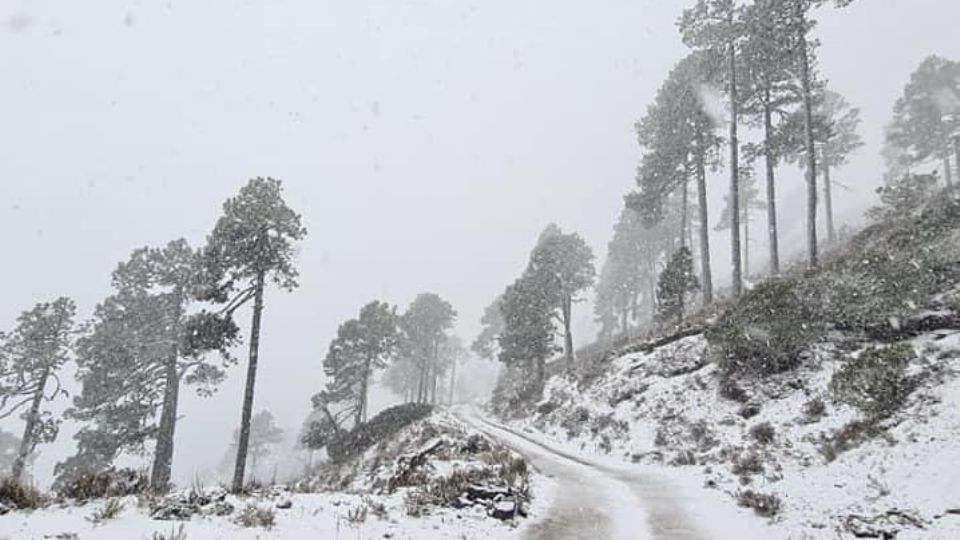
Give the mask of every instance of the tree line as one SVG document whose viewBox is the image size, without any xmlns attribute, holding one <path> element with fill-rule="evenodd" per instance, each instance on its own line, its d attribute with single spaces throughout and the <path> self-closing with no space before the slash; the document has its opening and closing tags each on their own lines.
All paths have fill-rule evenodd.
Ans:
<svg viewBox="0 0 960 540">
<path fill-rule="evenodd" d="M 754 212 L 766 212 L 769 274 L 781 272 L 777 193 L 777 169 L 784 163 L 799 165 L 805 171 L 807 188 L 807 266 L 815 269 L 819 263 L 818 209 L 823 210 L 829 242 L 836 238 L 832 199 L 834 180 L 830 174 L 863 144 L 857 133 L 860 112 L 829 87 L 817 70 L 818 42 L 810 37 L 814 10 L 828 3 L 824 0 L 756 0 L 746 4 L 728 0 L 699 0 L 678 18 L 678 31 L 691 52 L 673 67 L 635 129 L 642 154 L 636 177 L 638 191 L 628 194 L 600 275 L 595 312 L 603 340 L 650 322 L 675 324 L 681 322 L 690 296 L 698 293 L 704 307 L 715 301 L 710 244 L 711 223 L 706 189 L 720 170 L 728 172 L 728 188 L 717 230 L 729 230 L 732 277 L 729 292 L 735 298 L 742 292 L 746 272 L 750 272 L 751 224 Z M 745 128 L 756 134 L 756 141 L 746 141 Z M 835 1 L 836 7 L 846 7 L 851 1 Z M 817 192 L 822 188 L 822 206 Z"/>
<path fill-rule="evenodd" d="M 451 304 L 435 293 L 423 293 L 418 295 L 404 313 L 398 313 L 397 307 L 375 300 L 363 306 L 356 318 L 351 318 L 340 325 L 323 361 L 323 366 L 327 381 L 323 389 L 311 398 L 313 411 L 306 420 L 301 441 L 307 448 L 320 449 L 368 420 L 370 388 L 377 373 L 384 372 L 384 384 L 410 403 L 433 405 L 453 401 L 457 364 L 462 360 L 463 351 L 458 339 L 449 332 L 458 316 Z M 444 380 L 449 391 L 448 398 L 443 386 Z"/>
<path fill-rule="evenodd" d="M 0 419 L 20 413 L 25 426 L 10 473 L 19 482 L 26 462 L 40 444 L 55 441 L 61 421 L 43 406 L 68 395 L 59 379 L 67 363 L 74 361 L 80 390 L 63 416 L 79 422 L 76 453 L 56 466 L 57 485 L 108 469 L 122 452 L 142 452 L 152 443 L 151 487 L 159 492 L 169 489 L 181 386 L 193 386 L 201 396 L 210 396 L 225 377 L 227 368 L 238 362 L 230 353 L 241 337 L 233 315 L 241 306 L 252 304 L 246 384 L 242 400 L 232 487 L 235 492 L 243 488 L 259 354 L 259 338 L 266 287 L 270 283 L 285 291 L 297 288 L 297 272 L 293 262 L 295 245 L 307 235 L 300 218 L 283 200 L 281 181 L 270 178 L 254 178 L 223 204 L 223 212 L 202 248 L 194 248 L 184 239 L 176 239 L 163 246 L 138 248 L 112 272 L 112 292 L 97 305 L 90 320 L 77 325 L 75 303 L 67 297 L 40 304 L 20 315 L 12 333 L 0 335 Z"/>
</svg>

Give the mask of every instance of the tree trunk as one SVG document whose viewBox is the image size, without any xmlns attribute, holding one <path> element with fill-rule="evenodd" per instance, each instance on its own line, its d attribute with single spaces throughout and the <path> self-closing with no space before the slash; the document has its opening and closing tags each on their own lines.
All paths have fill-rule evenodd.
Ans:
<svg viewBox="0 0 960 540">
<path fill-rule="evenodd" d="M 43 399 L 46 382 L 49 377 L 50 372 L 49 368 L 44 371 L 34 395 L 31 406 L 26 415 L 25 420 L 26 422 L 18 451 L 11 468 L 11 478 L 16 482 L 20 482 L 25 468 L 27 459 L 35 446 L 35 433 L 38 420 L 39 422 L 40 407 Z"/>
<path fill-rule="evenodd" d="M 167 491 L 170 482 L 174 447 L 174 440 L 179 392 L 179 373 L 177 367 L 178 352 L 173 351 L 165 367 L 165 382 L 164 397 L 151 477 L 151 488 L 158 493 Z"/>
<path fill-rule="evenodd" d="M 831 243 L 835 241 L 836 235 L 833 212 L 832 197 L 832 184 L 830 176 L 830 166 L 825 149 L 822 158 L 824 186 L 824 207 L 826 215 L 826 221 L 828 240 Z"/>
<path fill-rule="evenodd" d="M 750 240 L 749 231 L 750 220 L 749 211 L 745 211 L 743 218 L 743 260 L 744 276 L 749 280 L 750 272 Z"/>
<path fill-rule="evenodd" d="M 562 316 L 564 328 L 564 334 L 565 356 L 566 366 L 568 370 L 572 370 L 574 365 L 574 360 L 573 342 L 571 326 L 572 306 L 572 299 L 569 295 L 565 294 L 562 300 Z"/>
<path fill-rule="evenodd" d="M 703 146 L 702 132 L 698 131 L 697 138 L 697 149 L 696 166 L 699 220 L 700 222 L 699 233 L 701 276 L 703 296 L 703 305 L 710 305 L 713 301 L 712 274 L 710 258 L 708 210 L 706 183 L 706 171 L 704 157 L 706 150 Z"/>
<path fill-rule="evenodd" d="M 687 242 L 688 234 L 687 236 L 689 214 L 688 209 L 688 188 L 687 179 L 684 179 L 681 185 L 681 226 L 680 230 L 681 248 L 687 247 Z"/>
<path fill-rule="evenodd" d="M 951 165 L 949 157 L 946 154 L 943 159 L 944 170 L 944 174 L 945 182 L 947 187 L 951 187 L 953 183 L 952 180 L 952 176 Z"/>
<path fill-rule="evenodd" d="M 182 292 L 178 289 L 174 295 L 175 301 L 171 342 L 171 349 L 164 368 L 164 396 L 151 477 L 151 487 L 156 493 L 164 492 L 169 488 L 174 450 L 174 442 L 179 398 L 180 376 L 178 367 L 182 309 L 183 303 Z"/>
<path fill-rule="evenodd" d="M 799 38 L 801 77 L 804 110 L 805 140 L 807 163 L 806 169 L 808 194 L 807 201 L 807 225 L 809 268 L 816 269 L 819 265 L 817 239 L 817 212 L 816 159 L 813 130 L 813 99 L 811 87 L 811 79 L 806 36 L 806 31 L 803 26 L 805 19 L 801 12 Z M 803 9 L 798 5 L 798 10 Z"/>
<path fill-rule="evenodd" d="M 242 409 L 241 423 L 232 489 L 233 493 L 240 493 L 244 486 L 244 477 L 250 433 L 250 426 L 252 414 L 259 349 L 259 338 L 263 305 L 263 300 L 265 281 L 265 272 L 261 270 L 257 274 L 255 286 L 255 299 L 252 317 L 248 367 Z"/>
<path fill-rule="evenodd" d="M 368 357 L 365 361 L 362 376 L 360 393 L 359 398 L 359 405 L 355 424 L 359 425 L 367 420 L 367 411 L 368 389 L 371 367 L 371 361 Z"/>
<path fill-rule="evenodd" d="M 456 374 L 457 360 L 455 356 L 452 360 L 451 369 L 450 384 L 448 404 L 452 405 L 454 403 L 454 399 L 456 380 Z"/>
<path fill-rule="evenodd" d="M 960 136 L 955 136 L 953 139 L 953 147 L 955 156 L 955 161 L 958 173 L 960 175 Z"/>
<path fill-rule="evenodd" d="M 732 295 L 737 298 L 742 292 L 742 279 L 740 235 L 739 184 L 739 161 L 737 83 L 736 76 L 736 53 L 735 44 L 732 40 L 728 45 L 730 88 L 729 87 L 731 114 L 730 129 L 730 167 L 731 171 L 730 192 L 730 201 L 732 273 Z"/>
<path fill-rule="evenodd" d="M 773 142 L 773 128 L 771 107 L 769 105 L 770 99 L 769 88 L 766 92 L 766 103 L 764 107 L 764 147 L 766 171 L 766 192 L 769 244 L 770 274 L 777 275 L 780 271 L 777 218 L 775 190 L 775 158 L 772 146 Z"/>
</svg>

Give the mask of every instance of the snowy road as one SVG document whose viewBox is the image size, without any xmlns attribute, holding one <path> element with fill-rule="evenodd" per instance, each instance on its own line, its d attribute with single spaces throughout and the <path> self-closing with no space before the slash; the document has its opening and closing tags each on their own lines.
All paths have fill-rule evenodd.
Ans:
<svg viewBox="0 0 960 540">
<path fill-rule="evenodd" d="M 770 533 L 759 519 L 734 506 L 733 502 L 697 486 L 647 469 L 581 455 L 560 449 L 544 441 L 485 419 L 471 410 L 461 410 L 456 413 L 465 423 L 512 448 L 526 457 L 533 467 L 556 483 L 555 494 L 545 518 L 527 529 L 527 538 L 533 540 L 562 539 L 687 540 L 768 538 Z"/>
</svg>

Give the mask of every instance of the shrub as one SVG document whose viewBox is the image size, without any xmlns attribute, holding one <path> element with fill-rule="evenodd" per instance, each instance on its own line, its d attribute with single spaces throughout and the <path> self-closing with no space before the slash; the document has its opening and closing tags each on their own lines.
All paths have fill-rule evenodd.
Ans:
<svg viewBox="0 0 960 540">
<path fill-rule="evenodd" d="M 772 443 L 775 437 L 775 428 L 768 422 L 765 422 L 752 426 L 749 432 L 751 437 L 757 442 L 764 445 Z"/>
<path fill-rule="evenodd" d="M 736 454 L 733 458 L 731 470 L 736 476 L 749 476 L 753 474 L 759 474 L 763 473 L 764 469 L 761 457 L 757 452 L 748 451 Z"/>
<path fill-rule="evenodd" d="M 738 492 L 737 498 L 739 506 L 747 508 L 752 508 L 756 514 L 765 517 L 773 517 L 780 513 L 782 505 L 781 499 L 776 494 L 765 494 L 749 490 Z"/>
<path fill-rule="evenodd" d="M 719 393 L 721 397 L 740 403 L 745 403 L 749 400 L 749 396 L 745 390 L 742 389 L 732 377 L 726 376 L 721 379 L 719 386 Z"/>
<path fill-rule="evenodd" d="M 29 510 L 36 509 L 42 506 L 46 503 L 46 498 L 37 490 L 33 487 L 19 482 L 11 478 L 3 478 L 0 482 L 0 505 L 14 508 L 20 510 Z"/>
<path fill-rule="evenodd" d="M 79 502 L 108 497 L 120 497 L 130 495 L 138 495 L 145 492 L 149 489 L 149 480 L 144 472 L 131 469 L 111 469 L 105 471 L 80 473 L 73 475 L 59 487 L 58 494 L 63 497 L 73 499 Z"/>
<path fill-rule="evenodd" d="M 833 461 L 842 453 L 858 446 L 867 439 L 881 434 L 883 430 L 875 420 L 855 420 L 848 423 L 830 437 L 823 437 L 821 446 L 819 450 L 828 463 Z"/>
<path fill-rule="evenodd" d="M 742 375 L 759 376 L 780 373 L 796 367 L 800 361 L 800 354 L 821 337 L 826 329 L 819 312 L 819 299 L 814 290 L 805 290 L 802 280 L 794 278 L 770 278 L 747 293 L 720 317 L 716 324 L 708 328 L 705 336 L 712 347 L 719 367 L 728 375 Z"/>
<path fill-rule="evenodd" d="M 275 523 L 275 513 L 273 509 L 269 508 L 262 508 L 253 504 L 248 504 L 245 508 L 238 513 L 234 519 L 236 524 L 246 528 L 258 527 L 266 529 L 272 528 Z"/>
<path fill-rule="evenodd" d="M 908 344 L 900 344 L 886 348 L 869 348 L 850 360 L 839 370 L 835 373 L 830 383 L 830 389 L 839 400 L 858 408 L 870 417 L 885 417 L 899 408 L 913 389 L 914 381 L 906 375 L 906 368 L 915 355 L 913 348 Z"/>
<path fill-rule="evenodd" d="M 826 415 L 826 405 L 822 398 L 814 398 L 804 404 L 802 411 L 805 423 L 814 423 L 818 421 Z"/>
<path fill-rule="evenodd" d="M 358 456 L 374 445 L 388 438 L 405 427 L 430 415 L 433 409 L 431 405 L 419 404 L 405 404 L 386 409 L 375 416 L 367 422 L 354 427 L 351 431 L 340 435 L 327 445 L 327 452 L 332 460 L 339 462 Z"/>
<path fill-rule="evenodd" d="M 93 524 L 98 524 L 116 517 L 124 510 L 124 504 L 118 499 L 114 498 L 108 500 L 102 508 L 93 512 L 89 519 Z"/>
<path fill-rule="evenodd" d="M 180 524 L 178 528 L 171 527 L 169 535 L 159 532 L 155 531 L 151 536 L 151 540 L 186 540 L 187 538 L 184 525 Z"/>
</svg>

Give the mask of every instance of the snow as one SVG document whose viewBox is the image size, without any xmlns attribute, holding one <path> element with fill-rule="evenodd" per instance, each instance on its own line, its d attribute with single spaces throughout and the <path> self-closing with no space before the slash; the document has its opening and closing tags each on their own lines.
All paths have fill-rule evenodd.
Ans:
<svg viewBox="0 0 960 540">
<path fill-rule="evenodd" d="M 420 518 L 407 517 L 400 501 L 391 501 L 387 508 L 388 516 L 384 520 L 369 514 L 363 523 L 350 522 L 350 512 L 365 505 L 361 495 L 325 494 L 291 494 L 292 508 L 285 510 L 276 510 L 276 524 L 271 528 L 245 528 L 233 522 L 230 517 L 195 517 L 188 521 L 158 521 L 150 518 L 148 510 L 138 507 L 136 497 L 123 498 L 125 509 L 119 516 L 100 524 L 91 523 L 89 516 L 106 502 L 99 502 L 80 507 L 68 506 L 44 509 L 29 513 L 15 513 L 0 517 L 0 538 L 9 540 L 54 538 L 63 533 L 74 533 L 81 539 L 92 538 L 118 540 L 151 539 L 155 533 L 164 534 L 169 538 L 182 527 L 187 539 L 236 540 L 321 538 L 329 539 L 388 538 L 399 539 L 433 539 L 514 538 L 519 530 L 512 526 L 487 517 L 482 509 L 469 508 L 454 512 L 443 512 Z M 248 503 L 267 508 L 275 508 L 275 502 L 270 500 L 240 499 L 231 496 L 228 501 L 240 510 Z"/>
<path fill-rule="evenodd" d="M 830 342 L 823 345 L 800 369 L 756 384 L 741 382 L 759 412 L 748 419 L 740 415 L 743 404 L 718 396 L 719 378 L 715 365 L 706 362 L 706 342 L 702 336 L 688 337 L 649 353 L 626 354 L 611 361 L 599 379 L 582 388 L 569 378 L 555 377 L 549 381 L 536 415 L 509 424 L 526 436 L 585 456 L 603 454 L 637 474 L 653 474 L 687 490 L 681 500 L 698 500 L 696 493 L 709 493 L 723 499 L 707 498 L 715 506 L 700 517 L 707 524 L 728 515 L 739 491 L 747 489 L 779 496 L 784 510 L 772 520 L 750 516 L 767 531 L 742 538 L 836 538 L 849 515 L 871 517 L 895 510 L 919 518 L 922 529 L 901 523 L 898 538 L 960 538 L 960 516 L 947 511 L 960 508 L 960 388 L 960 333 L 927 335 L 912 341 L 920 359 L 910 367 L 910 373 L 929 375 L 897 414 L 883 423 L 885 433 L 839 455 L 829 463 L 821 452 L 822 440 L 861 416 L 856 410 L 832 401 L 827 386 L 842 356 Z M 751 477 L 748 486 L 730 470 L 732 458 L 743 451 L 757 453 L 765 471 Z M 827 403 L 827 416 L 814 422 L 803 417 L 804 404 L 817 397 Z M 776 429 L 773 442 L 761 445 L 750 436 L 750 427 L 767 421 Z M 699 503 L 690 507 L 693 512 L 706 507 Z"/>
<path fill-rule="evenodd" d="M 321 538 L 349 540 L 375 538 L 440 540 L 445 539 L 518 539 L 551 505 L 554 482 L 533 472 L 529 478 L 532 500 L 523 506 L 529 517 L 503 521 L 491 517 L 482 505 L 472 504 L 459 509 L 433 505 L 417 518 L 408 514 L 407 496 L 418 487 L 401 488 L 390 494 L 373 487 L 393 469 L 396 457 L 389 452 L 423 450 L 442 440 L 456 444 L 477 433 L 447 414 L 439 413 L 403 430 L 382 449 L 370 449 L 342 478 L 352 479 L 344 491 L 323 491 L 310 480 L 296 487 L 274 486 L 255 496 L 240 497 L 225 494 L 225 501 L 236 510 L 229 515 L 213 516 L 212 506 L 184 521 L 161 521 L 151 517 L 151 500 L 147 497 L 130 496 L 118 499 L 124 508 L 117 516 L 95 524 L 92 516 L 109 503 L 105 499 L 84 504 L 62 503 L 30 512 L 13 512 L 0 516 L 0 540 L 64 538 L 122 540 L 173 538 L 181 529 L 186 539 L 228 539 L 249 540 Z M 472 457 L 451 452 L 424 465 L 428 478 L 442 477 L 461 469 L 481 466 Z M 275 524 L 270 527 L 244 527 L 236 522 L 237 516 L 249 504 L 275 513 Z M 206 498 L 215 500 L 224 495 L 221 487 L 202 490 Z M 190 489 L 171 494 L 168 500 L 188 500 Z M 425 444 L 413 444 L 428 434 L 440 432 L 441 436 Z"/>
</svg>

